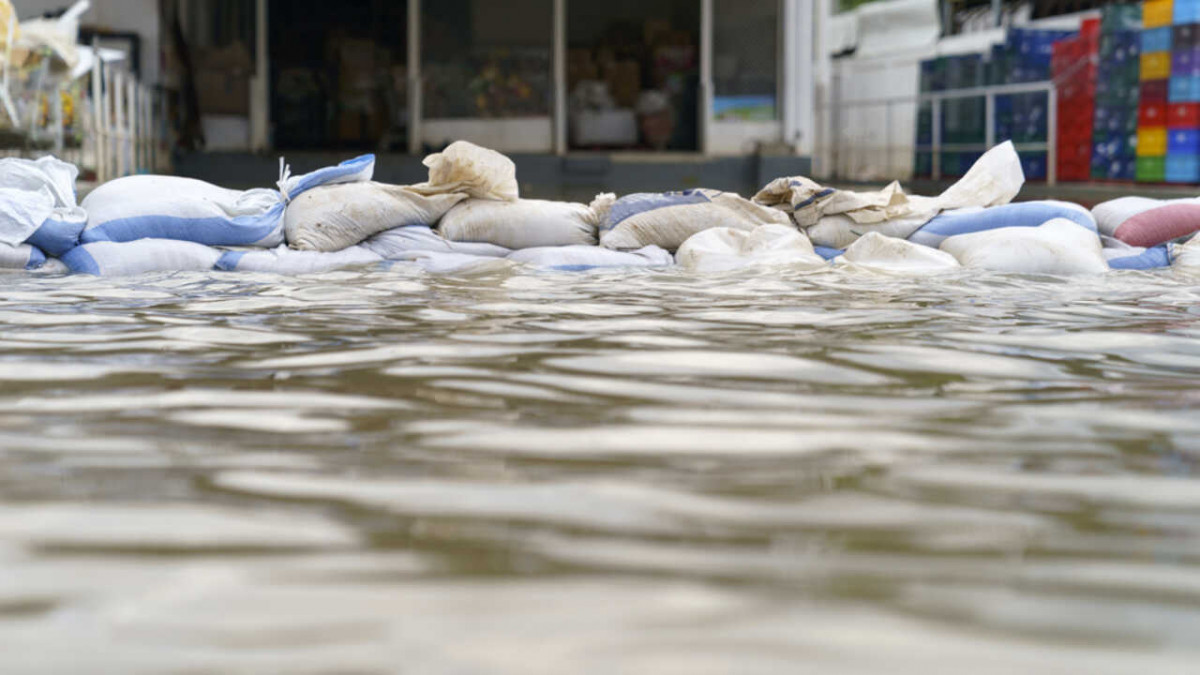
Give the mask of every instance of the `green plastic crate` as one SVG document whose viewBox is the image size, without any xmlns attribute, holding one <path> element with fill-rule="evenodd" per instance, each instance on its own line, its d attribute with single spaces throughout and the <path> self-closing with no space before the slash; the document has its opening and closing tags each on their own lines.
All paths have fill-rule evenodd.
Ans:
<svg viewBox="0 0 1200 675">
<path fill-rule="evenodd" d="M 1138 30 L 1142 28 L 1142 9 L 1140 3 L 1131 3 L 1127 4 L 1114 4 L 1105 6 L 1101 10 L 1101 33 L 1111 33 L 1119 31 Z"/>
<path fill-rule="evenodd" d="M 1136 159 L 1135 172 L 1135 177 L 1138 182 L 1164 182 L 1166 170 L 1166 156 L 1139 157 Z"/>
</svg>

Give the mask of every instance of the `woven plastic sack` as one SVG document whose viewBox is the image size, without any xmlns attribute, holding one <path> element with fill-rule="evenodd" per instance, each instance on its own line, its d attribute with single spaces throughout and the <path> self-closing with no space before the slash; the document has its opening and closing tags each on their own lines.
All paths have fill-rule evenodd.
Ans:
<svg viewBox="0 0 1200 675">
<path fill-rule="evenodd" d="M 511 160 L 498 152 L 464 141 L 456 141 L 440 152 L 428 156 L 422 161 L 429 170 L 429 181 L 412 187 L 425 195 L 463 193 L 472 198 L 506 201 L 518 200 L 519 193 L 515 166 Z"/>
<path fill-rule="evenodd" d="M 828 267 L 827 261 L 815 253 L 811 244 L 803 234 L 790 225 L 766 225 L 750 230 L 723 227 L 707 229 L 692 236 L 676 252 L 676 261 L 680 266 L 693 271 L 715 272 L 762 266 L 787 266 L 800 269 L 819 269 Z"/>
<path fill-rule="evenodd" d="M 595 245 L 598 217 L 594 210 L 584 204 L 529 199 L 508 202 L 480 199 L 471 199 L 454 206 L 443 217 L 437 229 L 449 241 L 486 243 L 511 249 L 519 249 L 546 246 Z"/>
<path fill-rule="evenodd" d="M 76 247 L 63 256 L 62 260 L 73 273 L 89 274 L 101 276 L 125 276 L 152 272 L 175 271 L 199 271 L 212 270 L 222 253 L 217 249 L 193 242 L 161 239 L 142 239 L 129 242 L 93 242 Z"/>
<path fill-rule="evenodd" d="M 948 237 L 940 246 L 941 250 L 951 254 L 965 267 L 1015 273 L 1068 275 L 1107 272 L 1109 266 L 1102 252 L 1101 241 L 1096 234 L 1067 219 L 1055 219 L 1037 227 L 1011 227 Z"/>
<path fill-rule="evenodd" d="M 353 246 L 337 252 L 309 251 L 297 251 L 282 245 L 274 249 L 227 251 L 223 253 L 215 264 L 216 269 L 230 271 L 274 273 L 288 275 L 315 273 L 382 262 L 383 258 L 377 254 L 360 246 Z"/>
<path fill-rule="evenodd" d="M 735 194 L 706 189 L 696 189 L 679 192 L 631 194 L 617 199 L 611 194 L 600 195 L 590 205 L 599 216 L 601 246 L 617 250 L 633 250 L 652 245 L 674 252 L 687 240 L 698 233 L 711 228 L 725 228 L 749 230 L 768 224 L 791 226 L 787 213 L 754 203 Z"/>
<path fill-rule="evenodd" d="M 874 271 L 907 274 L 920 274 L 941 272 L 961 268 L 959 262 L 949 253 L 901 239 L 882 235 L 875 231 L 862 236 L 847 248 L 837 261 L 840 265 Z"/>
<path fill-rule="evenodd" d="M 358 182 L 347 184 L 322 186 L 307 191 L 290 202 L 284 218 L 286 239 L 290 247 L 298 250 L 330 252 L 339 251 L 358 244 L 378 233 L 398 227 L 436 224 L 450 208 L 467 197 L 461 193 L 424 195 L 408 187 L 372 182 Z"/>
<path fill-rule="evenodd" d="M 396 259 L 409 252 L 422 251 L 454 253 L 503 258 L 512 253 L 511 249 L 486 243 L 464 242 L 449 241 L 427 226 L 419 225 L 393 228 L 378 234 L 363 242 L 362 246 L 376 253 L 385 259 Z"/>
<path fill-rule="evenodd" d="M 515 251 L 507 257 L 511 261 L 542 268 L 569 271 L 574 271 L 612 267 L 662 267 L 674 265 L 674 259 L 670 253 L 656 246 L 650 246 L 634 251 L 616 251 L 596 246 L 570 246 L 529 248 Z"/>
</svg>

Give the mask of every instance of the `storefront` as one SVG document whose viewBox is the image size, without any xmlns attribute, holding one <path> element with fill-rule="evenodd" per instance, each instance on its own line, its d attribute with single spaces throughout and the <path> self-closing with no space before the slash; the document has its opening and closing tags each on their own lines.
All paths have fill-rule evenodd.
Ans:
<svg viewBox="0 0 1200 675">
<path fill-rule="evenodd" d="M 249 127 L 266 126 L 256 149 L 369 149 L 417 154 L 465 138 L 509 153 L 548 154 L 627 151 L 743 155 L 770 148 L 772 152 L 807 152 L 806 121 L 812 119 L 813 0 L 341 0 L 258 0 L 254 13 L 259 17 L 248 53 L 267 55 L 251 79 Z M 216 7 L 232 3 L 209 0 Z"/>
</svg>

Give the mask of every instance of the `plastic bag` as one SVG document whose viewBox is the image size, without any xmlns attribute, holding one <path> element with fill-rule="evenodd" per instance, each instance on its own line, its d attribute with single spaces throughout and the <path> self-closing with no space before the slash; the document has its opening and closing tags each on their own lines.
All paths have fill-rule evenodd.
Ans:
<svg viewBox="0 0 1200 675">
<path fill-rule="evenodd" d="M 946 212 L 937 216 L 907 238 L 918 244 L 937 248 L 946 237 L 1007 227 L 1036 227 L 1056 218 L 1064 218 L 1096 233 L 1097 227 L 1091 213 L 1083 207 L 1073 203 L 1049 200 L 1014 203 L 987 208 L 964 209 Z"/>
<path fill-rule="evenodd" d="M 480 199 L 472 199 L 454 206 L 443 217 L 438 227 L 443 237 L 454 242 L 482 242 L 513 249 L 547 246 L 595 245 L 598 216 L 590 207 L 578 203 L 535 200 L 521 200 L 508 202 Z"/>
<path fill-rule="evenodd" d="M 650 246 L 630 252 L 617 251 L 595 246 L 574 245 L 574 246 L 542 247 L 531 248 L 515 251 L 507 257 L 511 261 L 549 269 L 574 271 L 608 267 L 662 267 L 674 265 L 674 259 L 670 253 L 656 246 Z"/>
<path fill-rule="evenodd" d="M 949 253 L 901 239 L 884 236 L 874 231 L 864 235 L 848 247 L 837 260 L 840 265 L 857 267 L 874 271 L 915 274 L 941 272 L 961 268 L 959 262 Z"/>
<path fill-rule="evenodd" d="M 1096 234 L 1067 219 L 1055 219 L 1037 227 L 1013 227 L 953 236 L 943 241 L 940 248 L 954 256 L 964 267 L 1015 273 L 1040 274 L 1064 274 L 1102 273 L 1110 268 L 1103 255 L 1100 239 Z"/>
<path fill-rule="evenodd" d="M 274 249 L 264 250 L 243 250 L 223 252 L 215 264 L 216 269 L 230 271 L 275 273 L 289 275 L 315 273 L 381 262 L 383 257 L 358 245 L 334 252 L 310 251 L 297 251 L 282 245 Z"/>
<path fill-rule="evenodd" d="M 486 243 L 464 242 L 449 241 L 428 226 L 417 225 L 393 228 L 380 233 L 363 242 L 362 246 L 376 253 L 385 259 L 395 259 L 410 251 L 452 252 L 472 255 L 503 258 L 512 253 L 511 249 Z"/>
<path fill-rule="evenodd" d="M 695 234 L 680 246 L 675 259 L 680 266 L 694 271 L 715 272 L 732 270 L 754 266 L 785 265 L 801 269 L 815 269 L 828 267 L 827 261 L 815 253 L 811 244 L 803 234 L 790 225 L 777 225 L 771 224 L 749 230 L 721 227 L 711 228 Z"/>
<path fill-rule="evenodd" d="M 161 239 L 142 239 L 129 242 L 96 242 L 80 245 L 62 256 L 62 260 L 72 272 L 102 276 L 121 276 L 164 271 L 204 271 L 213 269 L 221 255 L 220 250 L 192 242 Z"/>
<path fill-rule="evenodd" d="M 519 196 L 515 165 L 509 158 L 498 152 L 464 141 L 456 141 L 441 152 L 429 155 L 422 161 L 429 170 L 429 182 L 412 186 L 414 190 L 427 195 L 454 193 L 466 193 L 470 198 L 506 201 L 516 201 Z"/>
<path fill-rule="evenodd" d="M 610 194 L 599 195 L 590 206 L 599 216 L 601 246 L 618 250 L 632 250 L 654 245 L 669 251 L 675 251 L 692 236 L 707 229 L 720 227 L 747 230 L 770 224 L 791 226 L 787 213 L 754 203 L 735 194 L 705 189 L 678 192 L 632 194 L 616 199 Z"/>
<path fill-rule="evenodd" d="M 461 193 L 425 196 L 407 187 L 371 182 L 359 182 L 348 184 L 323 186 L 312 189 L 293 199 L 287 208 L 284 220 L 285 235 L 289 246 L 297 250 L 332 252 L 353 246 L 380 232 L 403 226 L 436 224 L 449 209 L 467 197 Z"/>
<path fill-rule="evenodd" d="M 81 236 L 83 243 L 106 241 L 123 242 L 146 238 L 171 239 L 220 246 L 241 246 L 248 245 L 272 248 L 284 242 L 283 222 L 287 202 L 317 186 L 370 180 L 374 169 L 374 155 L 366 155 L 331 167 L 292 177 L 287 167 L 282 168 L 277 190 L 263 188 L 241 191 L 225 189 L 199 180 L 178 177 L 149 175 L 124 177 L 110 181 L 97 188 L 84 199 L 82 206 L 87 211 L 88 223 Z"/>
<path fill-rule="evenodd" d="M 78 170 L 75 166 L 52 157 L 44 157 L 37 160 L 13 158 L 0 159 L 0 215 L 0 242 L 14 246 L 27 241 L 53 255 L 60 255 L 76 245 L 80 234 L 86 223 L 86 212 L 77 205 L 75 187 Z"/>
</svg>

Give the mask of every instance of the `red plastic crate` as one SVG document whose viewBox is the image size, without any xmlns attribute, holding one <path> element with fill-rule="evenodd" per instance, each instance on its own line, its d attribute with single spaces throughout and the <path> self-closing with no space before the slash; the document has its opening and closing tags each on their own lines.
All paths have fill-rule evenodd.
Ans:
<svg viewBox="0 0 1200 675">
<path fill-rule="evenodd" d="M 1147 80 L 1140 83 L 1140 94 L 1139 101 L 1142 103 L 1159 103 L 1166 104 L 1168 101 L 1168 80 Z"/>
<path fill-rule="evenodd" d="M 1138 113 L 1138 127 L 1154 127 L 1165 126 L 1167 117 L 1167 103 L 1147 102 L 1144 101 L 1139 104 Z"/>
<path fill-rule="evenodd" d="M 1168 127 L 1177 129 L 1200 128 L 1200 103 L 1174 103 L 1168 105 L 1167 112 L 1167 123 Z"/>
<path fill-rule="evenodd" d="M 1080 37 L 1085 42 L 1094 42 L 1098 45 L 1101 30 L 1100 17 L 1087 19 L 1081 22 Z"/>
</svg>

